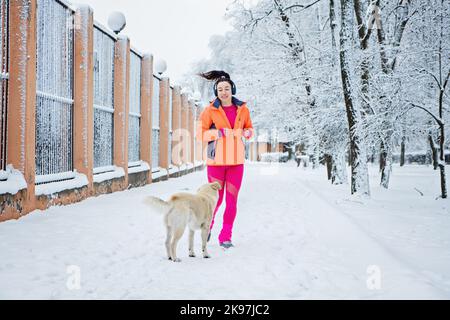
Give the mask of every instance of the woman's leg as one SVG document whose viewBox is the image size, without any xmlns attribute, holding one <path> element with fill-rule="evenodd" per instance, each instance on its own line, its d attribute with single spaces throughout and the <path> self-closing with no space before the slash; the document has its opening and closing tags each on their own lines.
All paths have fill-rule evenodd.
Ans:
<svg viewBox="0 0 450 320">
<path fill-rule="evenodd" d="M 242 181 L 244 169 L 244 165 L 242 163 L 241 165 L 229 166 L 227 168 L 225 177 L 226 191 L 226 206 L 224 214 L 222 231 L 219 236 L 219 242 L 231 241 L 232 235 L 232 230 L 234 222 L 236 217 L 237 211 L 237 204 L 238 196 Z"/>
<path fill-rule="evenodd" d="M 217 181 L 221 184 L 222 188 L 219 192 L 219 196 L 216 207 L 215 208 L 212 221 L 210 227 L 210 231 L 213 227 L 214 223 L 216 214 L 223 200 L 225 187 L 225 166 L 207 166 L 207 172 L 208 182 L 211 183 L 215 181 Z"/>
</svg>

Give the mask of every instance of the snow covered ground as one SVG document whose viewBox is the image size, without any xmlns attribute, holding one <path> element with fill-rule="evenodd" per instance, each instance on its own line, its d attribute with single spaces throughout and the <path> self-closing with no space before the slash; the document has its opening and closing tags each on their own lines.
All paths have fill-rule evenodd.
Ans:
<svg viewBox="0 0 450 320">
<path fill-rule="evenodd" d="M 293 161 L 275 167 L 254 163 L 246 165 L 234 233 L 235 247 L 226 252 L 219 248 L 216 240 L 222 220 L 217 219 L 209 249 L 212 259 L 201 258 L 199 233 L 195 235 L 197 258 L 189 258 L 187 252 L 187 231 L 180 242 L 178 252 L 183 263 L 174 263 L 166 260 L 164 247 L 165 233 L 161 216 L 149 210 L 141 200 L 151 194 L 166 198 L 172 193 L 180 191 L 194 192 L 206 179 L 206 171 L 139 188 L 88 199 L 81 203 L 63 207 L 53 207 L 44 212 L 35 212 L 18 221 L 0 223 L 0 299 L 222 299 L 450 299 L 450 200 L 435 199 L 439 192 L 438 172 L 424 166 L 394 167 L 390 190 L 383 190 L 378 185 L 377 167 L 370 167 L 372 199 L 365 199 L 349 196 L 349 185 L 332 186 L 326 181 L 324 167 L 317 170 L 298 168 Z M 223 214 L 224 202 L 218 215 Z"/>
</svg>

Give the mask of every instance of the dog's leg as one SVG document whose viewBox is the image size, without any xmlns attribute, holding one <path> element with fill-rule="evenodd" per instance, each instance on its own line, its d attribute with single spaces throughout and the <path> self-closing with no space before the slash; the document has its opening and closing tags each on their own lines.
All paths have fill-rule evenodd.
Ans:
<svg viewBox="0 0 450 320">
<path fill-rule="evenodd" d="M 170 243 L 171 242 L 172 234 L 171 228 L 170 226 L 166 226 L 166 228 L 167 234 L 165 243 L 167 255 L 169 260 L 172 260 L 172 257 Z"/>
<path fill-rule="evenodd" d="M 175 262 L 181 262 L 181 259 L 178 259 L 176 256 L 176 252 L 177 244 L 184 232 L 184 229 L 178 229 L 173 232 L 173 234 L 171 246 L 172 260 Z"/>
<path fill-rule="evenodd" d="M 194 246 L 194 237 L 195 231 L 190 229 L 189 234 L 189 257 L 195 257 Z"/>
<path fill-rule="evenodd" d="M 203 257 L 206 258 L 210 258 L 210 256 L 207 251 L 207 241 L 210 230 L 209 229 L 209 224 L 207 225 L 201 229 L 202 245 Z"/>
</svg>

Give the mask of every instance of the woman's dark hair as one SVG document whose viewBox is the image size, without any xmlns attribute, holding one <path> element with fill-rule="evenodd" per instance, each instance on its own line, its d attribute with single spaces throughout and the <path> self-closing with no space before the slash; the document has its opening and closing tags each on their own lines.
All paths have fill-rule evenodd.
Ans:
<svg viewBox="0 0 450 320">
<path fill-rule="evenodd" d="M 216 81 L 222 78 L 230 79 L 230 75 L 224 71 L 220 71 L 215 70 L 204 73 L 199 73 L 198 75 L 208 80 Z"/>
<path fill-rule="evenodd" d="M 226 82 L 230 84 L 232 89 L 232 94 L 235 95 L 236 93 L 236 87 L 234 83 L 230 78 L 230 75 L 224 71 L 220 71 L 215 70 L 204 73 L 199 73 L 198 75 L 203 78 L 208 80 L 215 81 L 214 86 L 214 93 L 217 97 L 217 88 L 218 84 L 222 82 Z"/>
<path fill-rule="evenodd" d="M 216 85 L 217 84 L 220 82 L 225 81 L 229 83 L 233 86 L 233 84 L 231 80 L 230 75 L 224 71 L 220 71 L 214 70 L 204 73 L 199 73 L 198 75 L 203 78 L 212 81 L 216 81 Z"/>
</svg>

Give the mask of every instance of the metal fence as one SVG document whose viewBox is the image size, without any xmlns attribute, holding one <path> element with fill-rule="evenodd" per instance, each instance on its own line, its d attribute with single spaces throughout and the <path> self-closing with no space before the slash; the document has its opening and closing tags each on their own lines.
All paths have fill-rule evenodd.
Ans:
<svg viewBox="0 0 450 320">
<path fill-rule="evenodd" d="M 36 182 L 40 183 L 59 180 L 61 176 L 68 178 L 67 172 L 73 172 L 73 63 L 74 31 L 73 33 L 74 12 L 61 2 L 52 0 L 37 0 L 37 80 L 36 131 Z M 47 176 L 42 179 L 38 176 Z"/>
<path fill-rule="evenodd" d="M 156 169 L 159 165 L 159 148 L 160 126 L 159 128 L 160 122 L 159 102 L 160 84 L 160 79 L 154 75 L 153 82 L 153 86 L 152 109 L 152 167 Z"/>
<path fill-rule="evenodd" d="M 115 39 L 96 25 L 94 28 L 94 173 L 100 173 L 113 170 L 114 125 L 114 55 Z"/>
<path fill-rule="evenodd" d="M 135 166 L 140 164 L 140 131 L 141 109 L 141 63 L 142 59 L 141 56 L 131 50 L 130 59 L 130 76 L 129 109 L 129 120 L 128 143 L 128 152 L 129 166 Z"/>
<path fill-rule="evenodd" d="M 9 31 L 8 27 L 9 21 L 9 0 L 0 0 L 0 69 L 0 111 L 0 171 L 4 170 L 6 169 L 7 153 L 7 110 L 8 90 L 9 68 Z"/>
</svg>

